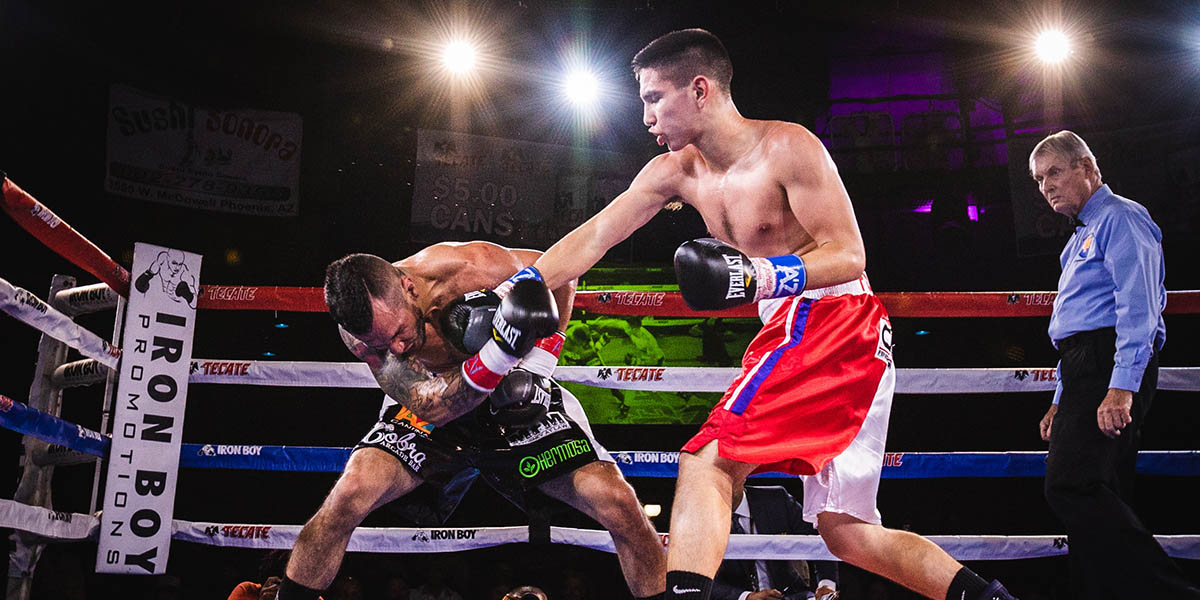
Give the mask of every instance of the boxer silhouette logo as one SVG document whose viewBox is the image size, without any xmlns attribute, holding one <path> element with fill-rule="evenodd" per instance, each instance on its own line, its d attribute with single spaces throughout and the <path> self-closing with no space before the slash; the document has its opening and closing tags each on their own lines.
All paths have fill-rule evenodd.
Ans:
<svg viewBox="0 0 1200 600">
<path fill-rule="evenodd" d="M 195 276 L 188 270 L 183 252 L 176 250 L 163 250 L 158 255 L 153 263 L 134 281 L 134 288 L 143 295 L 150 291 L 151 283 L 157 279 L 161 286 L 161 290 L 176 302 L 182 302 L 195 309 L 198 292 L 198 286 Z"/>
</svg>

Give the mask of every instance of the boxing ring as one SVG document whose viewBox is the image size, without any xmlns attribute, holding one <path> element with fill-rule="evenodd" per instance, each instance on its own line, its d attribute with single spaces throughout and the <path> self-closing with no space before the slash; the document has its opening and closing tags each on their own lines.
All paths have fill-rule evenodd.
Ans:
<svg viewBox="0 0 1200 600">
<path fill-rule="evenodd" d="M 104 385 L 106 397 L 101 429 L 108 428 L 121 351 L 117 346 L 131 274 L 7 177 L 3 181 L 3 210 L 48 248 L 99 279 L 100 283 L 77 287 L 71 277 L 56 276 L 45 300 L 0 278 L 0 310 L 43 333 L 36 374 L 27 403 L 12 392 L 13 382 L 0 382 L 0 412 L 0 426 L 25 436 L 24 474 L 14 499 L 0 499 L 0 526 L 19 531 L 17 549 L 10 557 L 10 578 L 30 579 L 41 546 L 49 542 L 96 540 L 101 520 L 92 514 L 55 512 L 49 501 L 49 474 L 54 466 L 91 463 L 108 459 L 112 446 L 111 434 L 61 420 L 57 396 L 63 388 Z M 471 536 L 459 535 L 461 528 L 358 528 L 351 538 L 348 551 L 377 553 L 439 553 L 542 540 L 614 552 L 608 532 L 581 528 L 532 526 L 473 528 Z M 378 389 L 373 377 L 364 363 L 242 360 L 191 357 L 189 384 Z M 213 442 L 181 444 L 180 469 L 234 469 L 285 472 L 340 472 L 350 453 L 350 447 L 236 445 Z M 879 293 L 892 319 L 923 317 L 1048 317 L 1054 293 L 1036 292 L 932 293 Z M 964 452 L 888 452 L 884 459 L 883 478 L 1042 477 L 1046 452 Z M 554 375 L 559 381 L 626 390 L 721 393 L 738 373 L 738 368 L 615 366 L 558 366 Z M 969 394 L 985 392 L 1051 392 L 1056 385 L 1054 368 L 1017 368 L 897 369 L 896 394 Z M 262 310 L 316 313 L 326 311 L 320 288 L 202 285 L 196 303 L 199 310 Z M 302 526 L 174 520 L 170 527 L 172 540 L 221 547 L 283 549 L 292 547 Z M 928 537 L 959 560 L 1026 559 L 1066 554 L 1064 536 L 953 535 Z M 676 292 L 579 291 L 574 307 L 598 314 L 667 317 L 695 317 Z M 726 554 L 732 559 L 833 559 L 818 536 L 733 535 Z M 674 478 L 679 453 L 645 450 L 614 450 L 613 454 L 626 477 Z M 1136 465 L 1140 474 L 1200 477 L 1200 451 L 1141 451 Z M 1158 389 L 1200 392 L 1200 367 L 1162 367 Z M 1157 536 L 1167 553 L 1177 558 L 1200 559 L 1200 534 Z M 112 341 L 75 324 L 75 316 L 103 310 L 116 310 Z M 1200 314 L 1200 291 L 1169 291 L 1166 314 Z M 703 315 L 707 317 L 756 317 L 753 305 Z M 92 494 L 93 513 L 101 468 L 97 468 Z M 84 357 L 67 363 L 67 347 Z"/>
</svg>

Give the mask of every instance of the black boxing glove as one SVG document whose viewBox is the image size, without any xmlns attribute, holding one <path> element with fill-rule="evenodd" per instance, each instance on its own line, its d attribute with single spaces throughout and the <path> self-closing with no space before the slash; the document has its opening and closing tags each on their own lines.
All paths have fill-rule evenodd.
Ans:
<svg viewBox="0 0 1200 600">
<path fill-rule="evenodd" d="M 559 319 L 556 303 L 550 291 L 541 280 L 527 279 L 515 283 L 511 290 L 500 303 L 493 320 L 493 338 L 505 353 L 518 358 L 525 356 L 534 346 L 539 338 L 551 336 L 556 332 Z"/>
<path fill-rule="evenodd" d="M 177 284 L 175 292 L 178 297 L 182 298 L 190 305 L 194 302 L 194 295 L 188 285 L 181 281 Z"/>
<path fill-rule="evenodd" d="M 515 282 L 509 294 L 502 299 L 492 321 L 492 338 L 482 347 L 478 353 L 463 363 L 462 372 L 465 380 L 478 391 L 489 392 L 497 386 L 504 375 L 518 363 L 521 358 L 531 350 L 539 338 L 547 337 L 555 333 L 559 318 L 554 298 L 544 283 L 534 278 Z"/>
<path fill-rule="evenodd" d="M 493 292 L 488 290 L 471 291 L 452 302 L 443 308 L 440 321 L 443 337 L 463 354 L 476 354 L 492 337 L 492 322 L 501 299 Z"/>
<path fill-rule="evenodd" d="M 517 367 L 508 373 L 489 397 L 489 410 L 494 420 L 499 424 L 505 426 L 526 426 L 534 424 L 546 414 L 553 396 L 552 381 L 548 378 Z"/>
<path fill-rule="evenodd" d="M 803 259 L 791 254 L 767 258 L 752 258 L 713 237 L 684 242 L 675 252 L 674 265 L 681 294 L 688 306 L 694 310 L 720 310 L 765 299 L 799 294 L 805 288 L 806 274 Z"/>
<path fill-rule="evenodd" d="M 155 275 L 149 268 L 135 279 L 135 289 L 142 294 L 146 293 L 149 287 L 150 282 Z"/>
</svg>

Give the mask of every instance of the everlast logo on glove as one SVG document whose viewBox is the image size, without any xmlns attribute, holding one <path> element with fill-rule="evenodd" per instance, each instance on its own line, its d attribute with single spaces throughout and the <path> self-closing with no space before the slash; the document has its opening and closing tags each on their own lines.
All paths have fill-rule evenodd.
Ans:
<svg viewBox="0 0 1200 600">
<path fill-rule="evenodd" d="M 729 276 L 729 284 L 726 299 L 741 298 L 745 298 L 745 271 L 743 267 L 743 258 L 739 255 L 726 255 L 722 254 L 723 258 L 730 269 Z"/>
<path fill-rule="evenodd" d="M 505 321 L 500 313 L 497 313 L 493 324 L 497 342 L 503 342 L 510 347 L 514 347 L 516 343 L 517 339 L 521 332 Z"/>
</svg>

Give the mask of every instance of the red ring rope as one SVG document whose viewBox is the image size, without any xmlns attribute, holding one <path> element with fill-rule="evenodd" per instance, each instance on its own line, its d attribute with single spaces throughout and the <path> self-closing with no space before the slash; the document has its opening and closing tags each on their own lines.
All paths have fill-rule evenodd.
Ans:
<svg viewBox="0 0 1200 600">
<path fill-rule="evenodd" d="M 3 208 L 15 221 L 58 254 L 97 277 L 123 296 L 128 296 L 130 273 L 8 178 L 3 179 Z M 1051 292 L 901 292 L 877 294 L 892 317 L 1038 317 L 1050 315 L 1055 294 Z M 754 317 L 757 313 L 753 304 L 726 310 L 697 313 L 686 306 L 678 292 L 615 291 L 581 291 L 576 296 L 575 308 L 604 314 L 667 317 Z M 302 312 L 326 312 L 321 288 L 257 286 L 202 285 L 198 308 L 226 310 L 280 310 Z M 1200 291 L 1169 291 L 1165 314 L 1200 314 Z"/>
<path fill-rule="evenodd" d="M 49 248 L 71 262 L 92 274 L 122 296 L 128 296 L 130 277 L 128 271 L 43 205 L 5 176 L 2 184 L 3 208 L 16 222 Z"/>
</svg>

